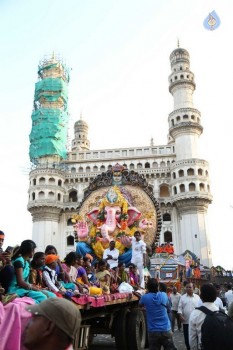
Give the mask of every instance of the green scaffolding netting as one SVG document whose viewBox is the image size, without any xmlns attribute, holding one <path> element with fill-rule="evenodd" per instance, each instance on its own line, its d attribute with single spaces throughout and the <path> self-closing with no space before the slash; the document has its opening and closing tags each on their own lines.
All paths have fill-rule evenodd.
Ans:
<svg viewBox="0 0 233 350">
<path fill-rule="evenodd" d="M 30 149 L 29 152 L 31 161 L 34 162 L 34 159 L 37 158 L 45 156 L 54 155 L 59 155 L 61 158 L 66 159 L 67 151 L 64 147 L 63 143 L 58 142 L 58 140 L 54 140 L 53 138 L 49 139 L 43 139 L 30 145 Z"/>
<path fill-rule="evenodd" d="M 34 159 L 42 156 L 51 155 L 59 155 L 63 158 L 66 158 L 66 148 L 67 130 L 68 112 L 55 109 L 44 109 L 34 111 L 32 114 L 32 129 L 29 137 L 30 141 L 30 159 Z"/>
<path fill-rule="evenodd" d="M 58 155 L 65 160 L 67 151 L 66 148 L 67 137 L 68 115 L 67 107 L 68 95 L 68 84 L 62 78 L 58 77 L 59 78 L 45 78 L 35 84 L 34 104 L 36 109 L 33 111 L 31 116 L 32 120 L 32 128 L 29 136 L 30 142 L 30 147 L 29 154 L 32 162 L 36 159 L 40 157 L 52 155 Z M 43 106 L 44 101 L 53 102 L 57 102 L 59 98 L 63 100 L 63 109 L 56 108 L 51 106 L 50 108 L 36 108 L 39 106 Z M 53 67 L 51 64 L 48 69 Z M 41 100 L 42 96 L 44 100 Z"/>
<path fill-rule="evenodd" d="M 41 96 L 56 96 L 56 98 L 61 97 L 65 100 L 67 101 L 68 99 L 68 87 L 66 82 L 61 78 L 45 78 L 35 84 L 35 92 L 34 99 L 38 101 Z M 58 94 L 53 94 L 56 92 Z"/>
</svg>

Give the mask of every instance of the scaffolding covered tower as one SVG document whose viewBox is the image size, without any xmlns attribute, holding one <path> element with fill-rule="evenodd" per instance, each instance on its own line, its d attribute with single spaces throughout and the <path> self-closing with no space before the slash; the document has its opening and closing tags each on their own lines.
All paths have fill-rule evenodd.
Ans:
<svg viewBox="0 0 233 350">
<path fill-rule="evenodd" d="M 67 109 L 68 96 L 69 70 L 54 54 L 48 58 L 45 58 L 39 63 L 38 72 L 39 81 L 35 84 L 34 103 L 34 107 L 31 118 L 32 118 L 32 127 L 30 135 L 30 148 L 29 153 L 31 162 L 37 165 L 38 159 L 42 162 L 46 159 L 45 161 L 66 159 L 67 155 L 67 151 L 66 147 L 67 141 L 68 117 L 68 107 Z"/>
</svg>

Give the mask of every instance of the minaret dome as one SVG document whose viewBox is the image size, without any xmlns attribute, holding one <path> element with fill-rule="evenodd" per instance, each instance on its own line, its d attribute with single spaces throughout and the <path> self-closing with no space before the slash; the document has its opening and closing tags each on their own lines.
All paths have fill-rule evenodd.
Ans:
<svg viewBox="0 0 233 350">
<path fill-rule="evenodd" d="M 89 150 L 90 148 L 90 143 L 88 139 L 88 125 L 82 118 L 82 116 L 81 115 L 79 120 L 75 122 L 74 127 L 74 133 L 75 137 L 72 141 L 72 151 L 85 150 Z"/>
</svg>

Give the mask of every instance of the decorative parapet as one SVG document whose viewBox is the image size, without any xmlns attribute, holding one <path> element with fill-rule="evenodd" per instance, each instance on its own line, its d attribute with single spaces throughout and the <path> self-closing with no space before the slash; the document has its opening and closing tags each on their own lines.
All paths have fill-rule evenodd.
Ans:
<svg viewBox="0 0 233 350">
<path fill-rule="evenodd" d="M 184 108 L 180 108 L 173 111 L 169 114 L 169 117 L 172 117 L 176 116 L 180 114 L 196 114 L 194 115 L 198 114 L 201 118 L 201 114 L 200 111 L 194 108 L 188 107 Z"/>
<path fill-rule="evenodd" d="M 187 121 L 189 122 L 182 122 L 173 126 L 169 128 L 169 132 L 174 139 L 177 135 L 185 134 L 183 135 L 187 135 L 187 133 L 191 133 L 201 135 L 203 131 L 203 127 L 201 125 L 194 122 Z"/>
<path fill-rule="evenodd" d="M 59 218 L 61 213 L 61 208 L 59 208 L 52 206 L 39 206 L 39 202 L 37 206 L 35 202 L 35 206 L 28 206 L 28 209 L 31 214 L 33 218 L 33 222 L 40 221 L 52 221 L 59 222 Z"/>
<path fill-rule="evenodd" d="M 204 193 L 200 194 L 199 192 L 194 192 L 192 195 L 189 191 L 189 193 L 174 195 L 172 198 L 172 202 L 178 209 L 180 213 L 184 213 L 196 211 L 202 211 L 206 212 L 210 203 L 212 202 L 212 197 L 213 196 L 208 193 Z"/>
</svg>

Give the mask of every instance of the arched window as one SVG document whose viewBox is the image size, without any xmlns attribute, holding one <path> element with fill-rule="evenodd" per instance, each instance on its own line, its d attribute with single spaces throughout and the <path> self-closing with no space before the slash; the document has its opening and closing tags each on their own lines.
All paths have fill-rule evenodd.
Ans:
<svg viewBox="0 0 233 350">
<path fill-rule="evenodd" d="M 40 178 L 39 179 L 39 183 L 40 185 L 45 184 L 45 179 L 46 178 L 42 177 Z"/>
<path fill-rule="evenodd" d="M 160 186 L 160 197 L 169 197 L 170 195 L 169 186 L 165 184 L 164 184 Z"/>
<path fill-rule="evenodd" d="M 176 179 L 176 173 L 174 172 L 172 173 L 173 179 Z"/>
<path fill-rule="evenodd" d="M 206 169 L 205 173 L 207 177 L 208 175 L 208 171 Z"/>
<path fill-rule="evenodd" d="M 185 186 L 186 185 L 182 184 L 178 187 L 180 187 L 180 192 L 185 192 Z"/>
<path fill-rule="evenodd" d="M 55 183 L 55 179 L 53 178 L 49 178 L 49 181 L 48 181 L 50 185 L 54 185 Z"/>
<path fill-rule="evenodd" d="M 130 170 L 133 170 L 134 168 L 134 164 L 132 162 L 130 165 Z"/>
<path fill-rule="evenodd" d="M 199 186 L 200 191 L 203 192 L 205 191 L 205 187 L 204 183 L 200 183 Z"/>
<path fill-rule="evenodd" d="M 100 171 L 105 171 L 105 167 L 106 166 L 102 165 L 101 164 Z"/>
<path fill-rule="evenodd" d="M 170 231 L 166 231 L 165 233 L 164 231 L 164 242 L 172 242 L 172 233 Z"/>
<path fill-rule="evenodd" d="M 195 183 L 190 183 L 189 186 L 189 191 L 195 191 L 196 189 Z"/>
<path fill-rule="evenodd" d="M 166 165 L 164 161 L 163 160 L 160 164 L 160 167 L 165 167 Z"/>
<path fill-rule="evenodd" d="M 61 195 L 62 194 L 58 193 L 57 198 L 58 201 L 62 200 L 61 199 Z"/>
<path fill-rule="evenodd" d="M 32 200 L 35 200 L 35 192 L 33 192 L 32 195 Z"/>
<path fill-rule="evenodd" d="M 83 171 L 83 167 L 80 166 L 78 170 L 78 172 L 82 173 Z"/>
<path fill-rule="evenodd" d="M 67 241 L 67 246 L 74 246 L 74 237 L 70 235 L 69 236 L 68 235 L 66 239 Z"/>
<path fill-rule="evenodd" d="M 184 176 L 184 172 L 181 168 L 181 170 L 179 170 L 178 175 L 179 173 L 179 177 L 183 177 Z"/>
<path fill-rule="evenodd" d="M 86 168 L 86 172 L 90 172 L 91 171 L 90 166 L 87 166 Z"/>
<path fill-rule="evenodd" d="M 202 176 L 203 175 L 203 171 L 200 167 L 198 170 L 198 175 Z"/>
<path fill-rule="evenodd" d="M 76 168 L 74 167 L 71 168 L 71 173 L 76 173 Z"/>
<path fill-rule="evenodd" d="M 71 218 L 67 220 L 67 226 L 73 226 L 75 224 L 71 221 L 73 220 Z"/>
<path fill-rule="evenodd" d="M 183 118 L 183 120 L 187 120 L 188 119 L 188 115 L 184 115 Z"/>
<path fill-rule="evenodd" d="M 108 170 L 111 170 L 112 169 L 112 165 L 108 165 Z"/>
<path fill-rule="evenodd" d="M 35 187 L 36 183 L 36 179 L 33 179 L 33 184 Z"/>
<path fill-rule="evenodd" d="M 45 197 L 45 193 L 42 191 L 41 190 L 38 194 L 38 198 L 40 199 L 44 199 Z"/>
<path fill-rule="evenodd" d="M 54 192 L 50 191 L 48 194 L 48 198 L 51 199 L 55 198 L 54 197 Z"/>
<path fill-rule="evenodd" d="M 164 213 L 163 217 L 163 221 L 171 221 L 171 215 L 168 213 Z"/>
<path fill-rule="evenodd" d="M 178 194 L 177 193 L 177 189 L 176 186 L 174 186 L 173 191 L 174 195 Z"/>
<path fill-rule="evenodd" d="M 58 180 L 58 186 L 62 186 L 62 181 L 60 180 Z"/>
<path fill-rule="evenodd" d="M 128 168 L 127 165 L 127 164 L 124 163 L 123 166 L 126 170 Z"/>
<path fill-rule="evenodd" d="M 167 166 L 170 166 L 170 161 L 167 161 Z"/>
<path fill-rule="evenodd" d="M 158 168 L 158 163 L 157 162 L 153 162 L 152 165 L 153 168 Z"/>
<path fill-rule="evenodd" d="M 97 172 L 98 171 L 98 167 L 96 166 L 94 166 L 93 169 L 94 172 Z"/>
<path fill-rule="evenodd" d="M 150 168 L 150 163 L 148 162 L 145 163 L 145 168 Z"/>
<path fill-rule="evenodd" d="M 78 191 L 74 190 L 70 192 L 69 195 L 69 201 L 72 202 L 77 202 L 78 201 L 77 196 L 77 192 Z"/>
<path fill-rule="evenodd" d="M 190 168 L 187 170 L 187 175 L 190 176 L 194 175 L 194 169 Z"/>
<path fill-rule="evenodd" d="M 141 169 L 142 168 L 142 164 L 140 163 L 137 164 L 137 169 Z"/>
</svg>

